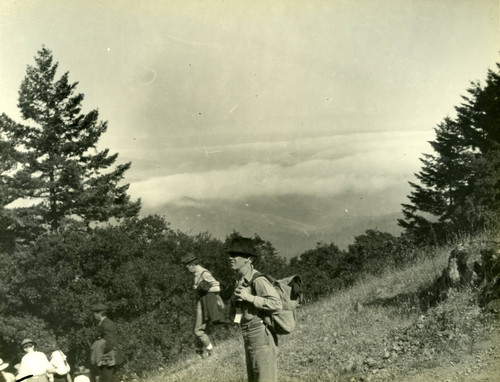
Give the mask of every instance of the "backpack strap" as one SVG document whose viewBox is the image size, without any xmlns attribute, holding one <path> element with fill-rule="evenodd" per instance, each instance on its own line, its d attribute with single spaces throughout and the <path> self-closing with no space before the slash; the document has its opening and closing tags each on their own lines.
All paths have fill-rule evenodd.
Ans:
<svg viewBox="0 0 500 382">
<path fill-rule="evenodd" d="M 203 280 L 204 282 L 203 275 L 205 273 L 209 271 L 205 269 L 205 270 L 202 271 L 196 281 L 197 281 L 197 285 L 199 286 L 199 285 Z"/>
<path fill-rule="evenodd" d="M 261 272 L 256 272 L 253 276 L 249 283 L 245 286 L 250 286 L 253 294 L 256 295 L 257 295 L 255 285 L 256 278 L 257 279 L 261 277 L 265 277 L 272 285 L 273 283 L 272 279 L 271 281 L 268 275 L 260 273 Z M 261 310 L 260 311 L 259 315 L 262 318 L 266 316 L 270 316 L 271 315 Z M 265 322 L 267 321 L 263 319 L 264 323 Z"/>
<path fill-rule="evenodd" d="M 68 375 L 68 374 L 70 371 L 70 367 L 67 361 L 67 357 L 66 356 L 61 350 L 57 350 L 57 351 L 60 355 L 63 360 L 64 364 L 64 365 L 67 369 L 67 372 L 64 374 L 59 374 L 57 371 L 56 373 L 61 376 Z M 52 362 L 52 357 L 51 360 Z"/>
<path fill-rule="evenodd" d="M 252 278 L 249 283 L 246 283 L 245 286 L 250 286 L 253 294 L 256 295 L 255 282 L 256 279 L 262 277 L 264 277 L 270 281 L 272 285 L 272 281 L 269 280 L 268 276 L 259 272 L 256 272 L 252 277 Z M 262 312 L 262 310 L 259 311 Z"/>
<path fill-rule="evenodd" d="M 258 316 L 261 318 L 264 324 L 270 332 L 275 342 L 276 346 L 278 346 L 278 337 L 276 333 L 272 323 L 273 319 L 272 313 L 269 313 L 262 310 L 259 310 Z M 253 276 L 250 282 L 250 285 L 253 293 L 256 295 L 255 285 L 255 281 L 257 278 L 264 277 L 268 280 L 273 287 L 276 280 L 272 277 L 266 274 L 263 274 L 257 271 Z"/>
<path fill-rule="evenodd" d="M 271 276 L 266 274 L 263 274 L 257 271 L 253 276 L 251 280 L 249 286 L 250 284 L 253 288 L 255 280 L 260 277 L 265 277 L 272 285 L 274 284 L 276 280 Z"/>
<path fill-rule="evenodd" d="M 261 277 L 265 277 L 265 275 L 259 272 L 256 272 L 252 277 L 251 281 L 250 279 L 250 284 L 253 288 L 254 287 L 254 283 L 257 278 Z"/>
</svg>

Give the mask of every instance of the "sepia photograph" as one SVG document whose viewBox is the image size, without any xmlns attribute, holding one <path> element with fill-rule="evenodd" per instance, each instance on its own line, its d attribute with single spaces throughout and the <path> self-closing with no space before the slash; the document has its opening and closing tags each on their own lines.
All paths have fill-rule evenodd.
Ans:
<svg viewBox="0 0 500 382">
<path fill-rule="evenodd" d="M 500 381 L 500 0 L 141 0 L 0 0 L 0 382 L 246 382 L 341 382 Z"/>
</svg>

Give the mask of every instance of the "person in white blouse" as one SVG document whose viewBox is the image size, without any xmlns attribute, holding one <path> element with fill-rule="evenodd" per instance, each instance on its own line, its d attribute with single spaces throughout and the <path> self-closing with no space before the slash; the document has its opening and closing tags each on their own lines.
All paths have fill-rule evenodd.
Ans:
<svg viewBox="0 0 500 382">
<path fill-rule="evenodd" d="M 53 382 L 69 382 L 71 379 L 70 371 L 70 367 L 67 361 L 66 355 L 61 351 L 56 343 L 52 343 L 51 349 L 52 351 L 49 362 L 54 370 L 52 375 L 53 377 Z"/>
<path fill-rule="evenodd" d="M 49 373 L 53 373 L 55 369 L 50 364 L 45 354 L 34 349 L 36 345 L 34 341 L 28 338 L 23 340 L 21 345 L 26 354 L 22 358 L 20 366 L 19 373 L 16 377 L 17 380 L 30 376 L 29 381 L 32 382 L 49 382 Z"/>
</svg>

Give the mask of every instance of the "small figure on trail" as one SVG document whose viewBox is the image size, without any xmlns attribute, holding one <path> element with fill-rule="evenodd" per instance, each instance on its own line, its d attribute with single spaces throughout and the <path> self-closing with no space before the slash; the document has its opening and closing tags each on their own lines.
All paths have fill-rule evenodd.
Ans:
<svg viewBox="0 0 500 382">
<path fill-rule="evenodd" d="M 213 355 L 214 351 L 213 345 L 207 333 L 207 327 L 209 323 L 215 323 L 224 322 L 225 316 L 224 310 L 225 306 L 220 294 L 220 284 L 209 271 L 200 265 L 196 256 L 192 253 L 189 253 L 182 257 L 181 261 L 194 276 L 193 288 L 196 293 L 195 322 L 194 327 L 194 333 L 197 339 L 197 352 L 201 358 Z"/>
</svg>

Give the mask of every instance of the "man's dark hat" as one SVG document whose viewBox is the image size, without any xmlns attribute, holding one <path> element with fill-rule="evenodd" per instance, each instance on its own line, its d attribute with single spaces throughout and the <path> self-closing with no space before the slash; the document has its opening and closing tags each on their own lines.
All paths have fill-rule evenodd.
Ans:
<svg viewBox="0 0 500 382">
<path fill-rule="evenodd" d="M 94 304 L 91 308 L 92 312 L 104 312 L 108 310 L 108 306 L 102 303 L 96 303 L 98 304 Z"/>
<path fill-rule="evenodd" d="M 231 241 L 227 249 L 226 248 L 226 253 L 231 254 L 238 254 L 257 257 L 258 256 L 255 251 L 252 239 L 244 237 L 234 237 Z"/>
<path fill-rule="evenodd" d="M 191 253 L 188 253 L 181 258 L 181 262 L 185 265 L 189 265 L 188 264 L 193 262 L 193 261 L 197 260 L 197 258 L 195 254 Z"/>
</svg>

